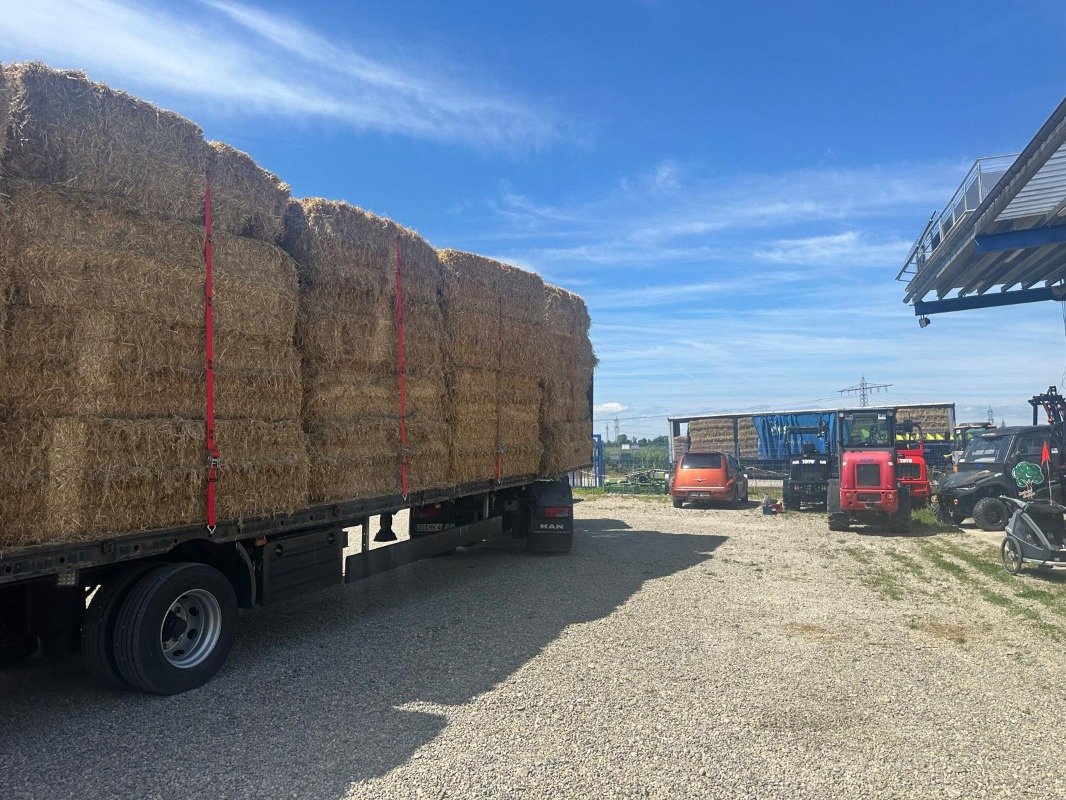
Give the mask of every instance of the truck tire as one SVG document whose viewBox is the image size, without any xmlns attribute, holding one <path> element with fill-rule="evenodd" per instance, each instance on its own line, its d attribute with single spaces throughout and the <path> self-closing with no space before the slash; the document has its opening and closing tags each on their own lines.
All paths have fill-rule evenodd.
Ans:
<svg viewBox="0 0 1066 800">
<path fill-rule="evenodd" d="M 1006 506 L 998 498 L 987 497 L 979 500 L 974 507 L 973 517 L 978 527 L 985 531 L 1000 531 L 1004 530 L 1009 519 L 1009 515 Z"/>
<path fill-rule="evenodd" d="M 115 656 L 115 631 L 119 609 L 134 583 L 150 570 L 159 567 L 158 563 L 144 563 L 132 565 L 109 576 L 100 586 L 86 611 L 81 630 L 81 650 L 84 662 L 89 672 L 107 687 L 118 690 L 130 689 L 129 685 L 120 673 Z"/>
<path fill-rule="evenodd" d="M 199 687 L 212 678 L 227 658 L 235 637 L 237 605 L 236 595 L 228 579 L 217 569 L 203 564 L 182 563 L 161 566 L 147 572 L 132 586 L 118 613 L 115 634 L 115 658 L 121 677 L 133 688 L 156 694 L 176 694 Z"/>
</svg>

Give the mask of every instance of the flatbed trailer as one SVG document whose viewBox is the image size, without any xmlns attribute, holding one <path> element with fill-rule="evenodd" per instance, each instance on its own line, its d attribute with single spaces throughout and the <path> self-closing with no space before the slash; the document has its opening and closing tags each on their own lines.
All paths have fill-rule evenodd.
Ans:
<svg viewBox="0 0 1066 800">
<path fill-rule="evenodd" d="M 525 540 L 529 552 L 569 552 L 573 535 L 572 494 L 567 478 L 547 479 L 529 475 L 440 489 L 311 506 L 289 514 L 220 522 L 214 530 L 198 525 L 126 533 L 97 539 L 0 550 L 0 666 L 16 663 L 40 650 L 47 656 L 61 656 L 80 650 L 91 673 L 112 687 L 172 695 L 207 683 L 223 664 L 235 637 L 236 608 L 261 608 L 325 587 L 354 581 L 503 534 Z M 410 508 L 409 538 L 399 541 L 392 530 L 392 514 Z M 345 558 L 349 528 L 361 530 L 361 549 Z M 382 517 L 376 541 L 393 543 L 370 549 L 370 518 Z"/>
</svg>

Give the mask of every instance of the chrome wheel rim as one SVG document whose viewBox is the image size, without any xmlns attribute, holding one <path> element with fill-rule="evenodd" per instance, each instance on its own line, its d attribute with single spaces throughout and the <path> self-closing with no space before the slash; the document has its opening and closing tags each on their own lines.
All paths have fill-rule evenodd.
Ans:
<svg viewBox="0 0 1066 800">
<path fill-rule="evenodd" d="M 222 618 L 221 606 L 213 594 L 203 589 L 191 589 L 174 600 L 164 617 L 160 630 L 160 643 L 164 657 L 172 666 L 183 669 L 193 668 L 204 662 L 213 651 L 221 636 Z"/>
</svg>

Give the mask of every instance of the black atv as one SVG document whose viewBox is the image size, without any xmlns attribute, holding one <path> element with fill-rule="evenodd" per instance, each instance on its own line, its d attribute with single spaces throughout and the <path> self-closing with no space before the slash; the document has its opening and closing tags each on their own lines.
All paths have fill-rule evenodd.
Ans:
<svg viewBox="0 0 1066 800">
<path fill-rule="evenodd" d="M 957 466 L 958 471 L 948 475 L 941 481 L 933 499 L 937 516 L 944 522 L 958 524 L 970 516 L 983 531 L 1003 531 L 1012 513 L 1001 497 L 1016 498 L 1023 501 L 1049 499 L 1049 482 L 1051 493 L 1050 499 L 1061 500 L 1061 492 L 1058 479 L 1060 456 L 1049 425 L 998 428 L 976 435 L 967 446 Z M 1050 457 L 1050 481 L 1049 466 L 1041 458 L 1046 444 Z"/>
</svg>

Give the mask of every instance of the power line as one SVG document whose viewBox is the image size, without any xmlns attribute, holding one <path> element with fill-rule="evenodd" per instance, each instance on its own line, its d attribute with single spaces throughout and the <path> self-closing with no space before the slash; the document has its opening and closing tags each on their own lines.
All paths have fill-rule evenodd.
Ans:
<svg viewBox="0 0 1066 800">
<path fill-rule="evenodd" d="M 859 394 L 861 407 L 866 407 L 868 404 L 868 394 L 879 392 L 883 390 L 887 391 L 893 384 L 875 384 L 867 382 L 864 373 L 861 378 L 860 383 L 855 386 L 838 390 L 838 394 Z"/>
</svg>

